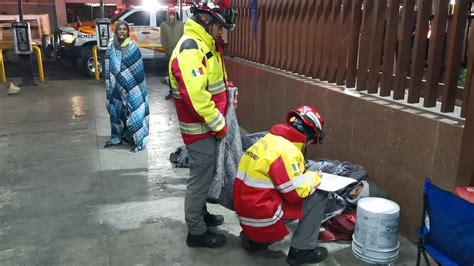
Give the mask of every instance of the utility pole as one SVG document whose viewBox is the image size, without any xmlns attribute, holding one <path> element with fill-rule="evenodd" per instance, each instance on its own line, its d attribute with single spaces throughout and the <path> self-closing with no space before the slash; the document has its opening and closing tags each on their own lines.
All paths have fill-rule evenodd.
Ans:
<svg viewBox="0 0 474 266">
<path fill-rule="evenodd" d="M 32 61 L 31 54 L 21 54 L 19 55 L 20 61 L 20 69 L 22 80 L 22 85 L 24 86 L 28 86 L 35 85 L 34 81 L 33 72 Z M 22 0 L 18 0 L 19 12 L 19 16 L 20 22 L 23 22 L 23 5 Z"/>
</svg>

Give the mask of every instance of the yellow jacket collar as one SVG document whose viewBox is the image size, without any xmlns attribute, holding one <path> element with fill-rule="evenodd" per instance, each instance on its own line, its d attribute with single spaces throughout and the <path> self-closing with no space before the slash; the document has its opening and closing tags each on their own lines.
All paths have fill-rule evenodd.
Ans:
<svg viewBox="0 0 474 266">
<path fill-rule="evenodd" d="M 192 19 L 188 19 L 184 26 L 184 34 L 188 36 L 197 38 L 201 40 L 210 48 L 212 47 L 215 48 L 215 44 L 214 40 L 210 34 L 206 32 L 206 30 L 199 24 L 193 20 Z"/>
<path fill-rule="evenodd" d="M 296 142 L 292 142 L 298 149 L 302 151 L 304 147 L 304 143 Z"/>
<path fill-rule="evenodd" d="M 303 150 L 304 146 L 306 142 L 306 137 L 295 129 L 285 124 L 276 124 L 278 125 L 274 125 L 270 130 L 270 133 L 284 138 L 293 143 L 299 150 Z"/>
</svg>

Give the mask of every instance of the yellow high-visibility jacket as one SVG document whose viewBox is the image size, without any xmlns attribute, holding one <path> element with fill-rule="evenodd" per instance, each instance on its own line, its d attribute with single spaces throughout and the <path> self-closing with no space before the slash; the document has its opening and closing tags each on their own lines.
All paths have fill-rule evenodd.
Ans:
<svg viewBox="0 0 474 266">
<path fill-rule="evenodd" d="M 217 135 L 225 135 L 227 128 L 225 121 L 225 114 L 228 102 L 225 78 L 226 76 L 222 55 L 216 49 L 215 43 L 211 35 L 208 34 L 203 27 L 191 19 L 185 23 L 184 30 L 184 34 L 173 51 L 170 61 L 169 70 L 170 84 L 178 116 L 181 131 L 185 144 L 189 145 L 201 139 Z"/>
<path fill-rule="evenodd" d="M 279 241 L 289 234 L 284 222 L 285 219 L 300 219 L 302 215 L 302 203 L 304 199 L 313 193 L 320 183 L 320 179 L 317 173 L 305 170 L 304 157 L 301 150 L 306 140 L 305 136 L 290 126 L 281 124 L 273 126 L 268 134 L 258 141 L 245 152 L 238 166 L 238 173 L 234 183 L 234 208 L 238 215 L 241 226 L 247 237 L 256 242 L 269 243 Z"/>
</svg>

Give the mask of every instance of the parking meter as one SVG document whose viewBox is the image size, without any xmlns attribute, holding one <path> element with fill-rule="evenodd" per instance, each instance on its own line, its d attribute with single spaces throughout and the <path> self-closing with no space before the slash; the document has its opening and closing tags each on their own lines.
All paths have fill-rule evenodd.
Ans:
<svg viewBox="0 0 474 266">
<path fill-rule="evenodd" d="M 96 28 L 96 32 L 97 46 L 99 50 L 106 50 L 107 48 L 108 43 L 111 37 L 111 32 L 110 27 L 111 23 L 110 19 L 104 18 L 99 18 L 95 20 Z"/>
<path fill-rule="evenodd" d="M 14 53 L 18 55 L 28 55 L 32 53 L 32 46 L 30 26 L 29 23 L 25 22 L 16 22 L 12 23 L 12 31 L 14 47 Z"/>
</svg>

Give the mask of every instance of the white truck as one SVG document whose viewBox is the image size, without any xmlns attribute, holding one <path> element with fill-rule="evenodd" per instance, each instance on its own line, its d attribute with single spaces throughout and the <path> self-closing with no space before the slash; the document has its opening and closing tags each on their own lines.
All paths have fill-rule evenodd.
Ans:
<svg viewBox="0 0 474 266">
<path fill-rule="evenodd" d="M 87 75 L 94 76 L 95 70 L 92 52 L 92 47 L 97 44 L 96 39 L 96 32 L 94 22 L 86 22 L 75 24 L 69 24 L 56 29 L 52 35 L 47 38 L 43 38 L 43 48 L 46 55 L 53 56 L 65 59 L 74 63 L 78 63 L 82 71 Z M 111 18 L 112 32 L 116 23 L 119 20 L 126 21 L 130 26 L 130 37 L 137 43 L 141 50 L 144 60 L 152 60 L 157 58 L 164 57 L 163 49 L 161 45 L 160 36 L 160 23 L 166 20 L 168 6 L 162 5 L 153 8 L 148 8 L 139 6 L 127 9 Z M 183 22 L 191 15 L 189 6 L 183 6 Z M 102 72 L 101 63 L 98 71 Z M 98 62 L 102 62 L 101 57 Z M 175 7 L 179 12 L 179 8 Z"/>
</svg>

